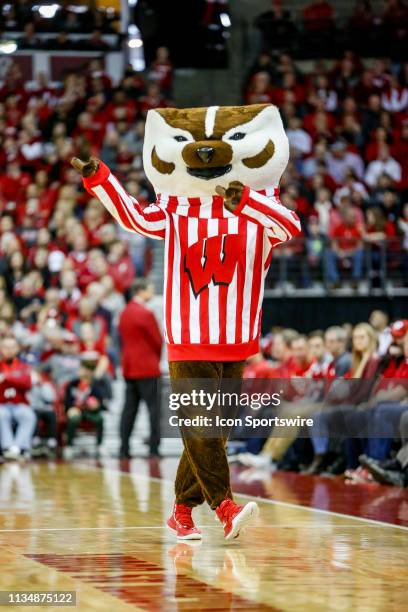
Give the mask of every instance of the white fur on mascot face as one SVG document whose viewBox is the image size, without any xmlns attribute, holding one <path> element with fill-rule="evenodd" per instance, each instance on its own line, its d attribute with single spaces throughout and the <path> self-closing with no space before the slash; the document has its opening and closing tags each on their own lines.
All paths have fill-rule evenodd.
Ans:
<svg viewBox="0 0 408 612">
<path fill-rule="evenodd" d="M 216 186 L 220 185 L 226 188 L 231 181 L 238 181 L 256 190 L 272 186 L 277 187 L 289 159 L 289 145 L 278 109 L 272 105 L 250 105 L 246 106 L 178 109 L 173 108 L 150 110 L 147 115 L 143 153 L 144 170 L 157 193 L 176 196 L 199 197 L 214 195 Z"/>
</svg>

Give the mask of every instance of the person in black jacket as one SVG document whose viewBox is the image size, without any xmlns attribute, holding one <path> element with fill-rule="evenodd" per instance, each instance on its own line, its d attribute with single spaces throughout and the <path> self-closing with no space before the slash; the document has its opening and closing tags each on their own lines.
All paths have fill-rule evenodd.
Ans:
<svg viewBox="0 0 408 612">
<path fill-rule="evenodd" d="M 64 400 L 64 406 L 67 417 L 67 445 L 64 451 L 64 457 L 68 459 L 72 458 L 73 454 L 73 444 L 78 427 L 82 421 L 87 421 L 91 423 L 95 426 L 97 439 L 97 447 L 101 445 L 103 438 L 103 411 L 105 408 L 104 402 L 110 397 L 110 386 L 108 381 L 103 378 L 96 378 L 94 373 L 98 359 L 98 354 L 89 351 L 81 354 L 81 360 L 79 372 L 79 376 L 68 384 L 66 388 Z"/>
</svg>

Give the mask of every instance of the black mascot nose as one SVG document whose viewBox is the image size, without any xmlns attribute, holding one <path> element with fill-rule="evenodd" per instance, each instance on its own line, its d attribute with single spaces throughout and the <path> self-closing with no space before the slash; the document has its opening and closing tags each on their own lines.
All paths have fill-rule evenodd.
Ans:
<svg viewBox="0 0 408 612">
<path fill-rule="evenodd" d="M 211 160 L 215 151 L 215 149 L 211 147 L 198 147 L 196 151 L 197 156 L 199 157 L 201 161 L 205 163 L 209 163 Z"/>
</svg>

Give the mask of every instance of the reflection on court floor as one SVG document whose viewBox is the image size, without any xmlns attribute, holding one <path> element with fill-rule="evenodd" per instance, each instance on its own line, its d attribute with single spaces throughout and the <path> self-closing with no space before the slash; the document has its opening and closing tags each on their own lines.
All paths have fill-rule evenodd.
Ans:
<svg viewBox="0 0 408 612">
<path fill-rule="evenodd" d="M 163 526 L 172 502 L 172 464 L 163 462 L 162 479 L 157 478 L 156 466 L 142 460 L 133 462 L 129 473 L 120 472 L 111 460 L 106 468 L 93 465 L 32 463 L 26 465 L 6 464 L 0 470 L 0 590 L 76 590 L 79 610 L 121 611 L 125 610 L 172 611 L 214 610 L 365 610 L 376 611 L 404 609 L 406 605 L 406 586 L 408 582 L 408 529 L 327 512 L 320 512 L 294 505 L 260 501 L 261 514 L 256 525 L 230 545 L 223 540 L 221 527 L 215 522 L 212 513 L 204 507 L 195 510 L 197 521 L 204 531 L 204 542 L 193 545 L 176 542 Z M 61 609 L 36 607 L 36 611 Z"/>
</svg>

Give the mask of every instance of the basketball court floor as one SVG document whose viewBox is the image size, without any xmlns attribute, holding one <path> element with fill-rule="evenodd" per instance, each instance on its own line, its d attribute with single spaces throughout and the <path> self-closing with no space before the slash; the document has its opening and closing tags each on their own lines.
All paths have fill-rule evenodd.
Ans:
<svg viewBox="0 0 408 612">
<path fill-rule="evenodd" d="M 0 590 L 27 591 L 76 591 L 76 610 L 118 612 L 130 610 L 171 612 L 203 610 L 230 611 L 351 610 L 361 612 L 408 610 L 408 491 L 374 485 L 345 486 L 341 481 L 283 473 L 264 475 L 245 473 L 235 466 L 233 473 L 234 490 L 242 492 L 236 498 L 244 503 L 256 494 L 261 511 L 257 523 L 233 543 L 226 543 L 212 513 L 205 507 L 195 510 L 195 516 L 204 533 L 202 544 L 178 543 L 163 526 L 173 502 L 173 480 L 177 460 L 148 461 L 137 459 L 123 464 L 113 459 L 100 462 L 6 464 L 0 467 Z M 36 610 L 58 610 L 62 608 L 38 606 Z M 28 610 L 15 604 L 10 610 Z"/>
</svg>

